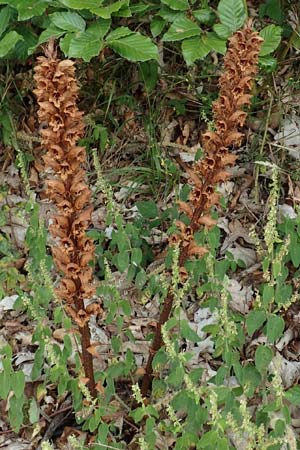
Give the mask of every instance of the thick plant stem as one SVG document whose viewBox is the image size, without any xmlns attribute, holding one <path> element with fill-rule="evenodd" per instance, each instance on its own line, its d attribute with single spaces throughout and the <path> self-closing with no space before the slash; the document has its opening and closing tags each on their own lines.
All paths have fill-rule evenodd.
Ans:
<svg viewBox="0 0 300 450">
<path fill-rule="evenodd" d="M 82 357 L 82 361 L 84 369 L 85 375 L 88 379 L 87 385 L 90 392 L 93 398 L 96 398 L 97 394 L 96 389 L 96 385 L 94 375 L 93 359 L 92 355 L 88 351 L 89 346 L 90 348 L 91 342 L 91 338 L 89 326 L 90 325 L 86 324 L 82 327 L 78 327 L 81 335 Z"/>
<path fill-rule="evenodd" d="M 190 219 L 190 223 L 177 221 L 179 232 L 171 237 L 170 245 L 175 244 L 179 246 L 179 268 L 183 276 L 188 276 L 184 264 L 189 257 L 202 257 L 208 250 L 197 245 L 194 236 L 201 226 L 210 227 L 215 225 L 215 221 L 211 218 L 210 213 L 211 208 L 219 203 L 219 196 L 215 189 L 218 183 L 226 181 L 230 174 L 224 169 L 235 163 L 236 157 L 228 149 L 240 147 L 244 135 L 238 130 L 244 125 L 247 114 L 241 107 L 250 104 L 252 82 L 257 70 L 259 50 L 262 40 L 249 24 L 244 29 L 235 33 L 229 41 L 228 51 L 224 59 L 225 69 L 219 80 L 220 92 L 218 100 L 213 104 L 213 108 L 216 130 L 207 132 L 203 135 L 202 144 L 205 154 L 203 160 L 194 163 L 193 167 L 187 170 L 194 187 L 187 202 L 179 202 L 179 209 Z M 152 362 L 156 354 L 163 344 L 161 329 L 170 317 L 174 301 L 174 296 L 171 288 L 164 301 L 149 354 L 142 382 L 141 391 L 143 397 L 149 395 L 153 378 Z"/>
</svg>

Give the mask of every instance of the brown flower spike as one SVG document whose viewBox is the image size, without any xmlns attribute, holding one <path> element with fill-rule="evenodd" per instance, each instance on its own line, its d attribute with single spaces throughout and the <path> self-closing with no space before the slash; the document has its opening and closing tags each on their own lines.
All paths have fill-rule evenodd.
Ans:
<svg viewBox="0 0 300 450">
<path fill-rule="evenodd" d="M 259 51 L 262 41 L 257 32 L 253 31 L 249 23 L 243 30 L 238 31 L 230 38 L 227 52 L 224 59 L 224 71 L 220 78 L 219 83 L 220 90 L 219 97 L 213 104 L 213 109 L 216 131 L 207 131 L 202 137 L 202 144 L 204 151 L 204 158 L 200 161 L 195 163 L 192 168 L 188 169 L 188 174 L 193 187 L 187 202 L 178 202 L 179 209 L 190 219 L 190 223 L 187 225 L 181 221 L 177 221 L 178 233 L 170 237 L 170 245 L 179 245 L 179 263 L 180 269 L 185 270 L 183 266 L 186 259 L 192 256 L 202 257 L 208 250 L 198 246 L 194 239 L 195 232 L 202 226 L 211 227 L 216 223 L 211 217 L 210 212 L 211 208 L 219 203 L 220 197 L 215 188 L 218 183 L 226 181 L 230 175 L 225 168 L 234 164 L 237 157 L 230 153 L 230 149 L 240 147 L 244 134 L 239 130 L 244 126 L 247 114 L 242 108 L 250 105 L 252 82 L 257 71 Z M 173 304 L 173 295 L 170 291 L 164 302 L 150 351 L 142 384 L 142 395 L 147 396 L 153 378 L 152 365 L 153 358 L 162 345 L 161 327 L 168 320 Z"/>
<path fill-rule="evenodd" d="M 93 295 L 95 291 L 93 284 L 93 270 L 88 264 L 94 257 L 94 242 L 86 236 L 86 230 L 91 220 L 92 206 L 90 206 L 91 192 L 85 181 L 86 170 L 84 168 L 86 157 L 85 149 L 77 145 L 78 140 L 82 137 L 84 129 L 82 118 L 83 113 L 79 111 L 76 105 L 79 90 L 74 75 L 75 70 L 74 63 L 70 60 L 59 60 L 54 49 L 54 42 L 50 42 L 45 52 L 46 57 L 39 57 L 34 76 L 36 83 L 35 93 L 39 106 L 38 115 L 41 126 L 40 132 L 43 146 L 46 152 L 43 157 L 46 168 L 51 168 L 52 177 L 47 181 L 47 197 L 56 204 L 57 214 L 53 218 L 49 229 L 58 244 L 51 249 L 56 266 L 62 274 L 60 285 L 56 291 L 58 296 L 66 303 L 65 310 L 79 327 L 82 345 L 82 361 L 90 392 L 94 396 L 96 395 L 92 356 L 88 350 L 91 346 L 90 340 L 89 319 L 91 313 L 100 313 L 100 306 L 95 303 L 94 308 L 86 307 L 84 301 Z"/>
</svg>

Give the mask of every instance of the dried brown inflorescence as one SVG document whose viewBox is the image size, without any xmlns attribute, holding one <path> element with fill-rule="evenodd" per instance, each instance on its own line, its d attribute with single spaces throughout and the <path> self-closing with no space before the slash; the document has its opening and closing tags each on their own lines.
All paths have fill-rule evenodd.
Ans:
<svg viewBox="0 0 300 450">
<path fill-rule="evenodd" d="M 233 165 L 237 157 L 229 151 L 233 148 L 237 148 L 241 145 L 244 134 L 239 130 L 244 126 L 247 115 L 243 108 L 250 105 L 252 82 L 258 68 L 258 56 L 262 39 L 257 33 L 249 27 L 235 33 L 229 41 L 229 46 L 224 61 L 224 71 L 219 80 L 220 93 L 218 98 L 213 105 L 213 110 L 215 122 L 215 131 L 208 131 L 202 135 L 202 144 L 205 155 L 201 161 L 195 163 L 189 171 L 190 180 L 194 187 L 187 202 L 179 202 L 179 209 L 190 218 L 190 223 L 187 227 L 183 222 L 179 222 L 179 233 L 171 239 L 178 242 L 182 249 L 180 260 L 181 264 L 185 261 L 186 257 L 196 254 L 205 254 L 205 249 L 198 249 L 193 238 L 194 233 L 202 226 L 212 227 L 215 223 L 210 214 L 211 207 L 218 204 L 220 197 L 215 188 L 218 183 L 226 181 L 230 175 L 226 170 L 226 167 Z"/>
<path fill-rule="evenodd" d="M 186 276 L 186 272 L 183 266 L 188 257 L 201 257 L 208 251 L 203 247 L 198 246 L 194 238 L 194 234 L 202 225 L 208 228 L 216 224 L 210 214 L 211 208 L 219 203 L 220 197 L 216 190 L 217 183 L 226 181 L 230 175 L 225 168 L 234 165 L 237 157 L 229 150 L 240 147 L 244 135 L 240 130 L 244 126 L 247 115 L 243 108 L 250 105 L 252 83 L 258 67 L 258 57 L 262 40 L 258 33 L 252 30 L 250 24 L 242 30 L 236 32 L 229 41 L 229 46 L 224 61 L 224 71 L 220 78 L 219 83 L 220 90 L 219 97 L 213 104 L 213 110 L 215 122 L 215 131 L 208 131 L 202 135 L 202 144 L 204 152 L 204 158 L 187 170 L 193 188 L 187 202 L 178 202 L 179 209 L 191 220 L 188 225 L 181 221 L 177 222 L 178 232 L 170 238 L 170 245 L 179 245 L 179 263 L 180 269 L 184 275 L 183 280 Z M 171 290 L 165 300 L 156 329 L 149 355 L 142 385 L 142 395 L 147 396 L 152 380 L 152 362 L 156 353 L 162 345 L 161 327 L 168 320 L 173 304 L 173 296 Z"/>
<path fill-rule="evenodd" d="M 51 168 L 52 176 L 47 182 L 47 197 L 55 203 L 58 212 L 52 219 L 52 224 L 48 227 L 57 244 L 52 249 L 53 258 L 56 266 L 62 274 L 59 287 L 56 291 L 57 295 L 64 301 L 66 311 L 78 326 L 81 335 L 82 345 L 82 357 L 85 373 L 91 393 L 95 396 L 95 384 L 94 380 L 92 356 L 89 352 L 90 344 L 89 318 L 91 314 L 100 313 L 100 307 L 97 303 L 85 307 L 85 300 L 91 297 L 95 291 L 93 283 L 93 270 L 89 263 L 94 259 L 94 242 L 86 236 L 86 230 L 91 220 L 92 206 L 90 206 L 91 192 L 85 181 L 86 170 L 84 168 L 86 157 L 85 149 L 77 145 L 78 140 L 83 136 L 84 126 L 82 118 L 83 113 L 78 110 L 76 103 L 79 89 L 74 74 L 75 70 L 74 63 L 70 60 L 61 60 L 57 58 L 53 42 L 51 42 L 45 52 L 46 57 L 39 57 L 34 76 L 36 83 L 35 93 L 39 106 L 38 115 L 41 127 L 42 144 L 46 152 L 43 158 L 46 168 Z"/>
</svg>

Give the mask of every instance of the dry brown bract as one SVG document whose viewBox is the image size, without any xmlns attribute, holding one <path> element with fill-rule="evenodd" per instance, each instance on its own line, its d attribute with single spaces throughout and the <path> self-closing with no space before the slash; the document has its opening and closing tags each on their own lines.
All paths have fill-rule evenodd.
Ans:
<svg viewBox="0 0 300 450">
<path fill-rule="evenodd" d="M 84 168 L 86 157 L 85 149 L 77 145 L 78 140 L 83 136 L 84 126 L 82 119 L 83 113 L 78 110 L 76 103 L 79 89 L 74 75 L 75 71 L 74 62 L 70 60 L 58 60 L 53 43 L 50 43 L 46 51 L 46 57 L 39 57 L 34 76 L 37 87 L 34 92 L 37 97 L 39 106 L 38 115 L 41 126 L 42 143 L 46 151 L 43 157 L 45 166 L 52 169 L 53 177 L 47 181 L 47 195 L 56 205 L 58 214 L 53 217 L 52 223 L 49 228 L 58 244 L 51 249 L 56 266 L 63 274 L 57 294 L 66 304 L 65 308 L 67 312 L 78 326 L 82 339 L 82 357 L 86 376 L 89 380 L 90 391 L 94 390 L 92 363 L 91 358 L 86 349 L 90 348 L 90 334 L 88 325 L 90 313 L 90 309 L 85 308 L 84 300 L 92 296 L 95 290 L 93 284 L 93 271 L 89 264 L 94 257 L 94 242 L 86 236 L 86 230 L 91 220 L 92 206 L 90 206 L 91 192 L 85 181 L 86 170 Z M 93 313 L 100 311 L 100 305 L 95 305 Z"/>
</svg>

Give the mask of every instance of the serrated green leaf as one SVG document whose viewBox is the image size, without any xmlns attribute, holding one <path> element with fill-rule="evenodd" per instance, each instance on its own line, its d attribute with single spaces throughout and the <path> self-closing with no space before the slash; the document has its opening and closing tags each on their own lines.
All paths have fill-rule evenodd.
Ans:
<svg viewBox="0 0 300 450">
<path fill-rule="evenodd" d="M 100 18 L 95 22 L 93 23 L 88 27 L 86 31 L 92 33 L 99 38 L 101 38 L 101 39 L 106 35 L 110 28 L 111 24 L 111 20 L 109 19 L 104 19 Z"/>
<path fill-rule="evenodd" d="M 260 383 L 261 381 L 261 376 L 259 372 L 253 364 L 247 364 L 242 370 L 242 385 L 244 388 L 246 395 L 251 396 L 252 396 L 255 390 Z"/>
<path fill-rule="evenodd" d="M 261 345 L 259 346 L 258 346 L 255 352 L 255 365 L 258 371 L 262 374 L 264 374 L 270 363 L 272 359 L 273 355 L 273 353 L 270 347 L 262 345 Z"/>
<path fill-rule="evenodd" d="M 226 50 L 226 40 L 219 38 L 218 35 L 213 32 L 210 32 L 203 36 L 203 40 L 204 44 L 210 48 L 210 50 L 212 50 L 222 54 L 225 54 Z"/>
<path fill-rule="evenodd" d="M 275 294 L 274 286 L 273 286 L 269 284 L 265 284 L 263 288 L 263 293 L 262 298 L 263 304 L 264 306 L 268 306 L 271 303 L 273 303 Z"/>
<path fill-rule="evenodd" d="M 246 13 L 244 0 L 220 0 L 219 4 L 217 9 L 221 23 L 228 27 L 232 32 L 234 32 L 241 28 L 244 24 L 247 16 Z"/>
<path fill-rule="evenodd" d="M 60 0 L 61 3 L 70 8 L 77 9 L 88 9 L 90 10 L 94 8 L 98 8 L 102 5 L 104 0 Z"/>
<path fill-rule="evenodd" d="M 218 36 L 222 39 L 227 39 L 231 36 L 232 32 L 230 28 L 229 29 L 226 25 L 219 23 L 221 24 L 215 24 L 213 27 L 213 29 Z"/>
<path fill-rule="evenodd" d="M 266 331 L 269 342 L 273 343 L 282 335 L 284 328 L 285 324 L 283 318 L 274 314 L 270 314 L 267 321 L 267 331 Z"/>
<path fill-rule="evenodd" d="M 69 51 L 70 43 L 73 37 L 74 37 L 74 33 L 68 33 L 62 38 L 61 38 L 59 42 L 60 48 L 63 52 L 65 56 L 67 56 L 69 55 Z"/>
<path fill-rule="evenodd" d="M 300 406 L 300 386 L 293 386 L 291 389 L 287 390 L 284 394 L 284 396 L 286 399 L 287 400 L 294 405 L 299 406 Z"/>
<path fill-rule="evenodd" d="M 37 44 L 38 45 L 48 41 L 51 37 L 56 38 L 58 38 L 64 35 L 65 33 L 65 31 L 64 31 L 59 28 L 52 26 L 50 26 L 50 27 L 46 29 L 40 34 Z M 34 51 L 35 47 L 31 48 L 30 47 L 29 51 Z"/>
<path fill-rule="evenodd" d="M 37 44 L 38 38 L 31 28 L 25 25 L 19 25 L 16 29 L 17 32 L 22 35 L 23 39 L 23 40 L 18 41 L 15 46 L 12 57 L 23 62 L 27 60 L 31 48 L 35 48 Z"/>
<path fill-rule="evenodd" d="M 50 15 L 51 22 L 55 25 L 54 26 L 63 30 L 70 32 L 81 32 L 85 30 L 85 28 L 86 24 L 84 20 L 78 13 L 69 11 L 64 11 L 62 12 L 56 12 Z"/>
<path fill-rule="evenodd" d="M 201 340 L 197 333 L 190 327 L 187 320 L 182 320 L 180 323 L 180 332 L 181 336 L 191 342 L 196 343 L 200 341 Z"/>
<path fill-rule="evenodd" d="M 112 14 L 117 12 L 122 8 L 129 5 L 129 0 L 119 0 L 110 5 L 98 8 L 89 8 L 91 12 L 92 12 L 98 16 L 103 18 L 106 19 L 110 19 Z"/>
<path fill-rule="evenodd" d="M 172 367 L 170 371 L 170 373 L 166 380 L 168 384 L 170 384 L 175 387 L 180 385 L 183 381 L 184 375 L 184 371 L 183 367 L 176 362 L 176 367 L 174 364 Z"/>
<path fill-rule="evenodd" d="M 282 27 L 271 24 L 264 28 L 260 31 L 260 36 L 265 40 L 262 44 L 261 49 L 259 54 L 260 56 L 264 56 L 268 55 L 274 51 L 278 46 L 281 40 L 281 37 Z"/>
<path fill-rule="evenodd" d="M 198 36 L 183 40 L 182 45 L 182 52 L 185 60 L 188 65 L 192 64 L 196 60 L 204 58 L 209 53 L 210 49 L 204 42 L 202 38 L 201 38 Z"/>
<path fill-rule="evenodd" d="M 77 58 L 81 58 L 88 63 L 92 57 L 98 56 L 104 45 L 104 44 L 100 36 L 94 33 L 87 30 L 79 34 L 77 32 L 71 39 L 69 43 L 68 54 L 69 57 Z"/>
<path fill-rule="evenodd" d="M 163 37 L 162 40 L 166 42 L 171 41 L 177 41 L 196 36 L 199 36 L 201 31 L 200 27 L 195 23 L 189 19 L 185 17 L 179 16 L 173 23 Z"/>
<path fill-rule="evenodd" d="M 254 310 L 250 311 L 246 318 L 246 325 L 247 331 L 250 336 L 258 329 L 262 326 L 266 319 L 266 315 L 265 311 L 261 310 Z"/>
<path fill-rule="evenodd" d="M 209 24 L 212 22 L 215 16 L 212 10 L 208 8 L 201 8 L 203 9 L 198 9 L 193 11 L 193 15 L 200 23 Z"/>
<path fill-rule="evenodd" d="M 153 36 L 153 37 L 157 37 L 162 31 L 164 27 L 166 22 L 165 21 L 162 17 L 156 16 L 154 16 L 150 24 L 150 29 Z"/>
<path fill-rule="evenodd" d="M 148 37 L 144 36 L 137 32 L 131 34 L 120 39 L 110 40 L 108 44 L 113 50 L 123 57 L 131 61 L 145 61 L 153 59 L 158 60 L 158 50 L 154 43 Z"/>
<path fill-rule="evenodd" d="M 277 59 L 269 55 L 265 55 L 267 56 L 260 56 L 259 59 L 259 64 L 263 70 L 264 69 L 266 72 L 270 73 L 276 70 L 277 66 Z"/>
<path fill-rule="evenodd" d="M 200 438 L 199 443 L 202 446 L 199 448 L 204 448 L 208 447 L 213 448 L 210 446 L 214 446 L 217 442 L 219 439 L 218 433 L 216 431 L 212 430 L 211 430 L 207 432 Z"/>
<path fill-rule="evenodd" d="M 11 6 L 5 6 L 0 12 L 0 37 L 6 29 L 8 25 L 12 14 L 12 9 L 9 7 Z"/>
<path fill-rule="evenodd" d="M 161 2 L 170 8 L 174 10 L 180 11 L 184 11 L 188 9 L 189 8 L 189 4 L 188 0 L 161 0 Z"/>
<path fill-rule="evenodd" d="M 20 0 L 17 5 L 16 7 L 18 11 L 18 20 L 27 20 L 33 17 L 42 15 L 46 9 L 49 3 L 45 0 Z"/>
<path fill-rule="evenodd" d="M 15 31 L 11 31 L 4 35 L 4 36 L 0 41 L 0 58 L 2 58 L 8 54 L 15 46 L 18 41 L 23 40 L 23 37 Z"/>
<path fill-rule="evenodd" d="M 140 214 L 145 218 L 153 219 L 154 218 L 158 217 L 158 209 L 155 201 L 150 200 L 148 201 L 140 201 L 136 203 L 136 205 Z"/>
<path fill-rule="evenodd" d="M 134 32 L 127 27 L 120 27 L 112 31 L 108 34 L 106 38 L 106 42 L 108 43 L 112 41 L 121 39 L 122 38 L 133 34 Z"/>
</svg>

